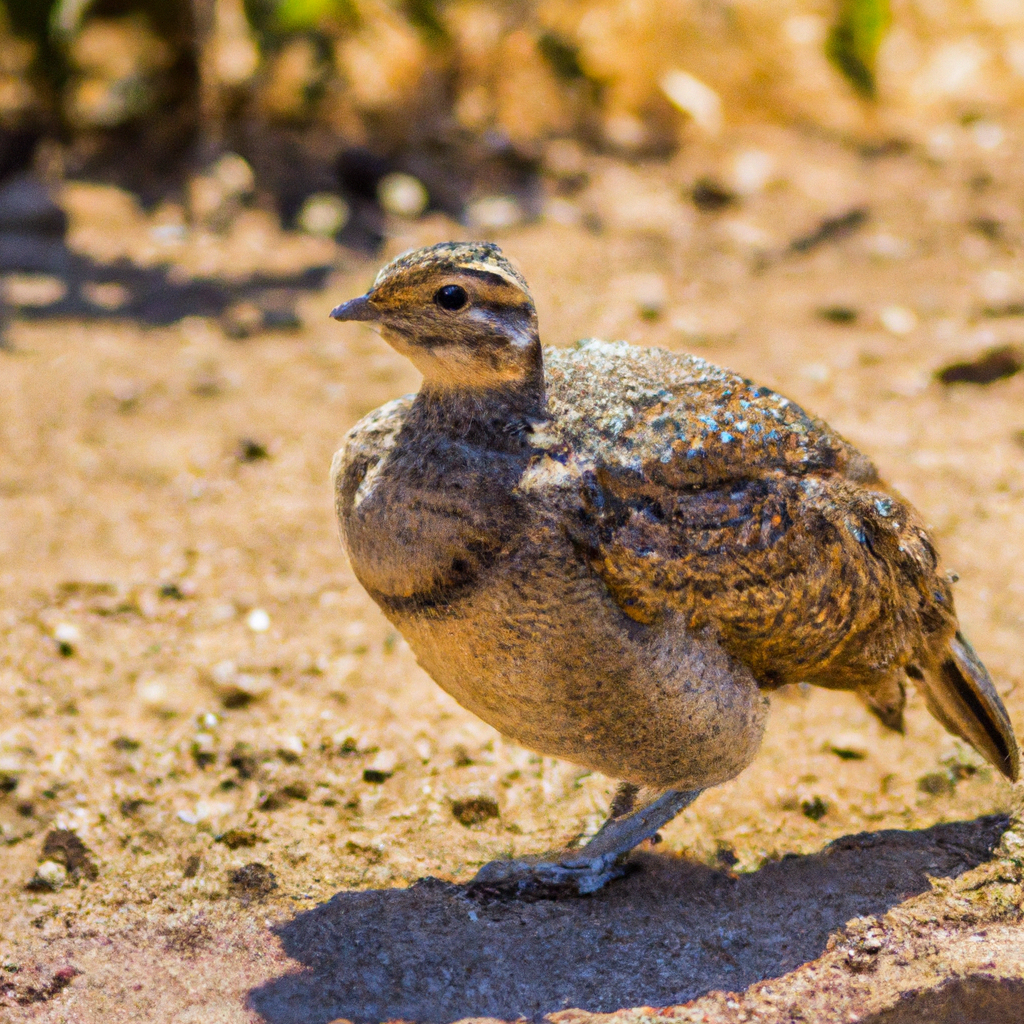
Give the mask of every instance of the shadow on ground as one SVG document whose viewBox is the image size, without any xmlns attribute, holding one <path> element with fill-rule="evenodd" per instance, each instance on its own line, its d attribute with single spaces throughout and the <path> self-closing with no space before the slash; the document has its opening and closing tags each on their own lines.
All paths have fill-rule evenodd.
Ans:
<svg viewBox="0 0 1024 1024">
<path fill-rule="evenodd" d="M 635 855 L 636 872 L 592 897 L 534 902 L 482 900 L 463 887 L 428 878 L 405 890 L 344 892 L 276 929 L 285 952 L 306 969 L 269 982 L 250 993 L 249 1005 L 269 1024 L 325 1024 L 340 1017 L 362 1024 L 399 1018 L 429 1024 L 476 1016 L 534 1019 L 571 1006 L 599 1012 L 640 1005 L 664 1006 L 686 1002 L 714 989 L 740 990 L 760 980 L 784 974 L 823 953 L 829 934 L 853 917 L 882 914 L 896 904 L 929 888 L 928 876 L 954 877 L 986 860 L 1009 822 L 1003 817 L 986 817 L 970 822 L 937 825 L 926 830 L 865 833 L 841 838 L 816 855 L 787 857 L 750 874 L 734 876 L 680 858 L 649 854 Z"/>
</svg>

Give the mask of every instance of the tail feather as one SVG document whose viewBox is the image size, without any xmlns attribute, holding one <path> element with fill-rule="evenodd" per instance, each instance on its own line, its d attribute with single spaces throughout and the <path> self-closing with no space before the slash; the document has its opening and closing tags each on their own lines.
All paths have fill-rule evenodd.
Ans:
<svg viewBox="0 0 1024 1024">
<path fill-rule="evenodd" d="M 1017 781 L 1020 774 L 1020 756 L 1017 742 L 1007 713 L 986 669 L 966 639 L 959 632 L 950 643 L 948 656 L 936 669 L 911 675 L 923 693 L 929 711 L 948 730 L 967 742 L 1012 781 Z"/>
</svg>

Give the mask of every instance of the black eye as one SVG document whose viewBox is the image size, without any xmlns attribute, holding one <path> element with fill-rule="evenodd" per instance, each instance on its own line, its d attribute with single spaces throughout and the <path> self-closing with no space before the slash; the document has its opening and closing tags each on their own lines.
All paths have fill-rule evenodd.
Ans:
<svg viewBox="0 0 1024 1024">
<path fill-rule="evenodd" d="M 449 311 L 456 311 L 464 307 L 468 301 L 468 295 L 465 289 L 458 285 L 446 285 L 437 290 L 434 296 L 434 301 L 442 308 Z"/>
</svg>

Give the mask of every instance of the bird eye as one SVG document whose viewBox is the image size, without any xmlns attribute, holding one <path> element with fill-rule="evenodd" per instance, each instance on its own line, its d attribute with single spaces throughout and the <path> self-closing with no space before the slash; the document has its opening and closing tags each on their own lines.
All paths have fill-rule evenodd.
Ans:
<svg viewBox="0 0 1024 1024">
<path fill-rule="evenodd" d="M 468 295 L 465 289 L 458 285 L 446 285 L 437 290 L 434 296 L 435 303 L 445 310 L 456 311 L 464 307 L 468 301 Z"/>
</svg>

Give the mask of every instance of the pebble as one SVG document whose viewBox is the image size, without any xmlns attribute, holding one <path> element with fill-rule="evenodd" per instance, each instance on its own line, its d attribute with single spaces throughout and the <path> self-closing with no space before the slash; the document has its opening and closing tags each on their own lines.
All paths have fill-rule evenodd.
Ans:
<svg viewBox="0 0 1024 1024">
<path fill-rule="evenodd" d="M 883 308 L 879 314 L 879 319 L 883 327 L 893 335 L 902 336 L 911 333 L 918 325 L 918 316 L 912 309 L 902 306 L 894 305 Z"/>
<path fill-rule="evenodd" d="M 694 76 L 680 69 L 675 69 L 667 72 L 661 79 L 659 85 L 666 97 L 679 109 L 690 116 L 708 135 L 717 135 L 722 128 L 723 118 L 721 99 L 716 91 Z"/>
<path fill-rule="evenodd" d="M 251 193 L 255 186 L 255 175 L 249 163 L 241 156 L 235 153 L 226 153 L 213 165 L 212 172 L 217 181 L 233 194 L 244 195 Z"/>
<path fill-rule="evenodd" d="M 293 735 L 288 736 L 281 740 L 278 751 L 279 754 L 284 761 L 295 762 L 301 758 L 305 751 L 305 745 L 300 737 Z"/>
<path fill-rule="evenodd" d="M 53 634 L 54 639 L 60 642 L 65 642 L 71 644 L 76 643 L 80 640 L 81 636 L 79 627 L 69 622 L 61 622 L 54 627 Z"/>
<path fill-rule="evenodd" d="M 51 889 L 55 891 L 62 887 L 67 878 L 67 870 L 64 865 L 52 860 L 46 860 L 39 864 L 36 873 L 36 878 Z"/>
<path fill-rule="evenodd" d="M 257 633 L 266 632 L 270 627 L 271 622 L 269 614 L 263 608 L 256 608 L 250 611 L 246 619 L 246 624 L 250 630 Z"/>
<path fill-rule="evenodd" d="M 467 827 L 481 823 L 489 819 L 499 817 L 500 813 L 497 803 L 493 798 L 482 796 L 477 796 L 462 800 L 455 800 L 452 804 L 452 814 L 462 824 Z"/>
<path fill-rule="evenodd" d="M 333 237 L 345 227 L 351 217 L 351 210 L 347 202 L 341 197 L 332 193 L 315 193 L 307 198 L 300 209 L 297 219 L 298 226 L 309 234 L 321 237 Z"/>
<path fill-rule="evenodd" d="M 775 172 L 775 160 L 769 153 L 758 149 L 746 149 L 737 153 L 733 160 L 729 178 L 731 186 L 737 194 L 746 197 L 754 196 L 764 190 Z"/>
<path fill-rule="evenodd" d="M 868 757 L 868 748 L 863 738 L 856 734 L 849 734 L 845 733 L 834 737 L 828 742 L 828 749 L 835 755 L 844 760 L 862 760 Z"/>
<path fill-rule="evenodd" d="M 522 208 L 517 200 L 510 196 L 492 196 L 479 199 L 466 206 L 466 219 L 470 226 L 478 229 L 491 230 L 506 228 L 519 224 L 524 217 Z"/>
<path fill-rule="evenodd" d="M 377 196 L 381 206 L 385 211 L 393 215 L 408 218 L 416 218 L 424 212 L 429 202 L 429 196 L 426 188 L 419 180 L 411 175 L 400 172 L 394 172 L 383 177 L 377 187 Z"/>
<path fill-rule="evenodd" d="M 266 895 L 277 888 L 277 882 L 273 872 L 264 864 L 257 862 L 252 862 L 228 873 L 228 882 L 233 889 L 245 894 L 259 896 Z"/>
<path fill-rule="evenodd" d="M 389 751 L 380 751 L 374 758 L 371 763 L 363 772 L 363 781 L 374 783 L 382 783 L 391 777 L 397 769 L 398 759 L 396 753 Z"/>
<path fill-rule="evenodd" d="M 136 693 L 140 700 L 147 709 L 159 713 L 164 713 L 174 710 L 170 707 L 168 686 L 162 681 L 152 677 L 143 677 L 136 685 Z"/>
</svg>

